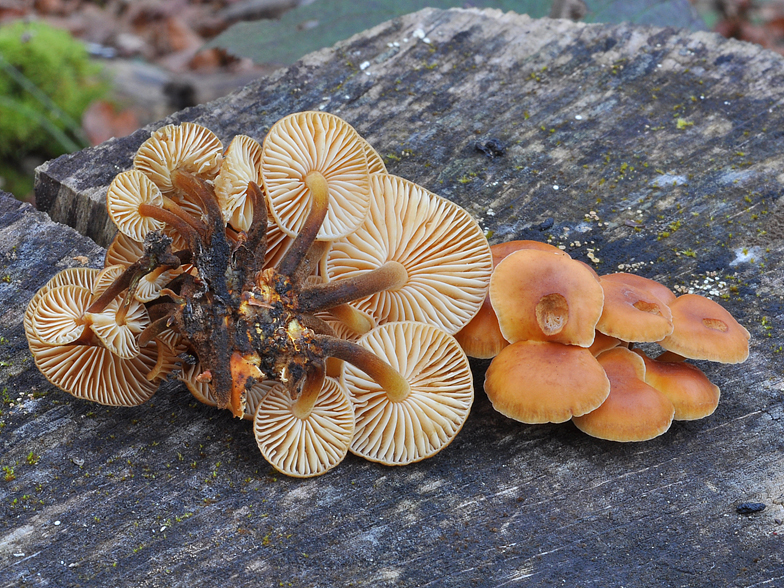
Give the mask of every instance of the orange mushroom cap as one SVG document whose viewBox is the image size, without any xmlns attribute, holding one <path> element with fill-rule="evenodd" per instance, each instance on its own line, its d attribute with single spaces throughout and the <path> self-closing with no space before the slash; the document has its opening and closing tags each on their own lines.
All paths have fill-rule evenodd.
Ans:
<svg viewBox="0 0 784 588">
<path fill-rule="evenodd" d="M 677 298 L 670 306 L 674 328 L 673 333 L 659 343 L 664 349 L 691 359 L 700 359 L 725 363 L 741 363 L 748 358 L 750 333 L 742 326 L 719 304 L 707 298 L 693 294 L 686 294 Z"/>
<path fill-rule="evenodd" d="M 665 304 L 668 305 L 676 299 L 676 295 L 668 288 L 664 285 L 654 280 L 634 274 L 620 272 L 603 275 L 602 279 L 608 281 L 615 281 L 642 288 L 654 295 Z"/>
<path fill-rule="evenodd" d="M 695 420 L 703 418 L 713 413 L 718 405 L 720 397 L 720 389 L 712 383 L 700 369 L 693 365 L 680 361 L 662 361 L 647 357 L 640 349 L 633 350 L 642 357 L 646 365 L 645 381 L 666 396 L 671 401 L 675 408 L 675 420 Z"/>
<path fill-rule="evenodd" d="M 600 284 L 585 266 L 566 256 L 539 250 L 526 249 L 512 253 L 497 266 L 491 278 L 489 294 L 504 338 L 511 342 L 526 340 L 548 341 L 589 347 L 593 342 L 596 324 L 601 315 L 604 295 Z"/>
<path fill-rule="evenodd" d="M 640 356 L 622 347 L 616 347 L 599 355 L 597 359 L 603 368 L 610 382 L 610 393 L 604 403 L 595 410 L 585 415 L 572 417 L 574 424 L 583 432 L 594 437 L 615 441 L 624 442 L 649 440 L 666 432 L 669 428 L 674 417 L 675 409 L 667 397 L 644 381 L 645 375 L 645 364 Z"/>
<path fill-rule="evenodd" d="M 610 384 L 601 366 L 589 351 L 583 347 L 536 341 L 519 341 L 503 349 L 493 360 L 486 373 L 484 388 L 495 409 L 502 414 L 518 421 L 531 424 L 564 422 L 576 415 L 582 415 L 599 407 L 609 394 Z"/>
<path fill-rule="evenodd" d="M 497 317 L 491 303 L 488 295 L 475 317 L 459 331 L 454 336 L 469 357 L 481 359 L 489 359 L 494 357 L 510 343 L 504 338 L 499 326 Z M 513 252 L 523 249 L 536 249 L 563 255 L 569 257 L 566 253 L 556 247 L 546 243 L 530 240 L 516 240 L 495 244 L 490 247 L 494 268 L 506 257 Z"/>
<path fill-rule="evenodd" d="M 649 342 L 660 341 L 672 332 L 673 328 L 671 312 L 667 305 L 650 291 L 639 286 L 616 280 L 601 277 L 599 281 L 604 292 L 604 304 L 601 316 L 595 328 L 606 335 L 630 342 Z"/>
</svg>

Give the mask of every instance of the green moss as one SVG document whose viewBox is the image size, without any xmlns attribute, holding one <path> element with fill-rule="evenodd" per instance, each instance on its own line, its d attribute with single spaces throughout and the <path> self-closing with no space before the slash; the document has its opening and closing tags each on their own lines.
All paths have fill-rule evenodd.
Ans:
<svg viewBox="0 0 784 588">
<path fill-rule="evenodd" d="M 35 152 L 46 157 L 53 157 L 86 145 L 80 134 L 80 121 L 83 112 L 92 101 L 104 95 L 107 87 L 99 78 L 99 68 L 90 60 L 84 45 L 65 32 L 40 22 L 18 21 L 0 28 L 0 136 L 4 137 L 0 145 L 0 157 L 15 161 L 28 153 Z"/>
</svg>

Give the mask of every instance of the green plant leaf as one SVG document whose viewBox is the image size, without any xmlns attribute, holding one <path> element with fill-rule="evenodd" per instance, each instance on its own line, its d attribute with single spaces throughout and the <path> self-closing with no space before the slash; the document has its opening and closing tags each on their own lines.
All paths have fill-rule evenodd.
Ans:
<svg viewBox="0 0 784 588">
<path fill-rule="evenodd" d="M 440 8 L 463 7 L 466 3 L 461 0 L 371 0 L 359 2 L 355 0 L 318 0 L 313 3 L 289 11 L 279 20 L 265 20 L 237 23 L 210 42 L 206 47 L 219 47 L 236 56 L 249 58 L 257 63 L 273 63 L 290 64 L 310 52 L 326 47 L 385 21 L 427 7 Z M 481 9 L 491 7 L 528 14 L 533 17 L 548 16 L 551 2 L 547 0 L 474 0 L 470 4 Z"/>
</svg>

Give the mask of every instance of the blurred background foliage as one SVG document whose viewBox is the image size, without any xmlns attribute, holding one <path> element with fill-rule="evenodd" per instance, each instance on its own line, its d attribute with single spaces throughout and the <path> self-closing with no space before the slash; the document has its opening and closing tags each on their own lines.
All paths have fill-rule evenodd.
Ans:
<svg viewBox="0 0 784 588">
<path fill-rule="evenodd" d="M 542 17 L 548 16 L 590 22 L 622 22 L 716 31 L 724 35 L 762 44 L 766 47 L 784 53 L 784 0 L 133 0 L 1 0 L 0 5 L 0 188 L 32 202 L 33 169 L 45 160 L 110 138 L 123 136 L 174 111 L 222 96 L 281 66 L 292 63 L 308 52 L 325 47 L 391 18 L 429 6 L 440 8 L 459 7 L 494 8 Z"/>
</svg>

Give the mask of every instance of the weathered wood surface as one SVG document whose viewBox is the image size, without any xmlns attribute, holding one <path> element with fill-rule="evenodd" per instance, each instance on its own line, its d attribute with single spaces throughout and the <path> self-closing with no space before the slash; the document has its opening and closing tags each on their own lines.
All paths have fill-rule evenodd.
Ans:
<svg viewBox="0 0 784 588">
<path fill-rule="evenodd" d="M 259 138 L 281 115 L 321 107 L 347 119 L 384 155 L 390 169 L 464 205 L 492 232 L 491 242 L 512 238 L 548 239 L 607 274 L 623 266 L 677 288 L 701 291 L 723 302 L 752 332 L 752 355 L 743 366 L 701 365 L 723 391 L 717 413 L 702 421 L 675 423 L 665 436 L 642 444 L 616 444 L 589 439 L 571 425 L 523 426 L 494 413 L 481 389 L 482 365 L 475 366 L 479 393 L 471 416 L 455 442 L 434 459 L 393 470 L 352 457 L 324 477 L 303 481 L 277 476 L 258 454 L 249 424 L 197 404 L 180 388 L 165 389 L 140 409 L 114 409 L 83 403 L 51 388 L 31 365 L 21 327 L 21 311 L 34 290 L 63 265 L 100 262 L 99 251 L 69 230 L 45 223 L 37 213 L 4 199 L 0 208 L 0 306 L 2 314 L 0 389 L 6 389 L 0 434 L 0 465 L 14 468 L 15 480 L 0 481 L 0 586 L 31 586 L 272 586 L 546 586 L 784 586 L 784 434 L 781 351 L 784 148 L 784 64 L 778 55 L 710 34 L 625 26 L 591 26 L 490 12 L 428 10 L 379 26 L 212 104 L 178 113 L 170 121 L 192 120 L 208 125 L 224 140 L 239 132 Z M 56 217 L 105 244 L 107 235 L 102 198 L 111 176 L 130 166 L 132 155 L 150 130 L 54 161 L 39 170 L 38 203 Z M 490 158 L 474 147 L 494 138 L 506 146 L 503 154 Z M 735 512 L 738 503 L 764 502 L 766 510 L 748 517 Z M 415 38 L 420 28 L 431 43 Z"/>
</svg>

